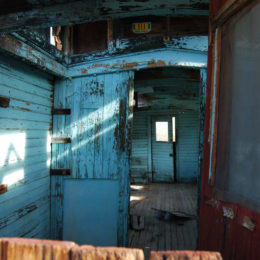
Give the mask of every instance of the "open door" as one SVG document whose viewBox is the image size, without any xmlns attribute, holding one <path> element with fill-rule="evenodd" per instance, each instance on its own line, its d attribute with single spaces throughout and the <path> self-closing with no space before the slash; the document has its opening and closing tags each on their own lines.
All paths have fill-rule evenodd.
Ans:
<svg viewBox="0 0 260 260">
<path fill-rule="evenodd" d="M 260 17 L 260 1 L 229 0 L 227 1 L 211 1 L 210 10 L 211 32 L 209 40 L 208 84 L 207 90 L 208 94 L 206 110 L 203 171 L 202 182 L 202 191 L 200 213 L 199 238 L 199 249 L 220 251 L 225 259 L 260 259 L 260 176 L 259 172 L 260 166 L 260 122 L 259 118 L 260 104 L 260 89 L 259 85 L 260 79 L 260 35 L 259 31 Z"/>
</svg>

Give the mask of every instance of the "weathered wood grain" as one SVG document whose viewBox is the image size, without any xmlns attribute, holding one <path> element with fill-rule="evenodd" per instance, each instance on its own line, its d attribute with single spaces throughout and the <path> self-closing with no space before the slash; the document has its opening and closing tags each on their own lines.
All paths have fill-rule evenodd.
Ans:
<svg viewBox="0 0 260 260">
<path fill-rule="evenodd" d="M 128 130 L 129 122 L 128 120 L 131 116 L 131 110 L 128 109 L 129 105 L 129 92 L 133 85 L 129 85 L 129 79 L 134 76 L 132 72 L 123 72 L 119 73 L 105 74 L 87 76 L 89 77 L 76 78 L 66 83 L 58 82 L 55 88 L 55 96 L 54 105 L 56 108 L 71 107 L 71 115 L 64 117 L 55 117 L 53 124 L 53 135 L 57 136 L 61 134 L 71 136 L 71 145 L 70 152 L 66 153 L 65 148 L 52 150 L 53 158 L 53 164 L 70 168 L 70 166 L 62 166 L 71 161 L 71 178 L 82 179 L 114 179 L 120 181 L 120 194 L 118 194 L 119 203 L 118 238 L 118 245 L 126 244 L 128 209 L 129 183 L 129 159 L 128 140 L 129 134 Z M 52 177 L 52 204 L 53 209 L 52 218 L 52 225 L 53 229 L 52 233 L 54 238 L 60 237 L 62 226 L 62 196 L 63 191 L 61 178 Z"/>
<path fill-rule="evenodd" d="M 36 236 L 40 237 L 49 236 L 50 216 L 50 207 L 49 172 L 48 161 L 50 157 L 49 131 L 51 119 L 51 113 L 52 99 L 51 95 L 52 89 L 52 77 L 49 76 L 23 63 L 1 56 L 0 74 L 1 80 L 0 85 L 1 93 L 10 99 L 9 107 L 5 108 L 1 108 L 0 117 L 0 129 L 1 147 L 0 160 L 1 164 L 0 171 L 0 183 L 8 184 L 8 192 L 1 194 L 0 201 L 1 210 L 0 219 L 0 236 Z"/>
<path fill-rule="evenodd" d="M 63 25 L 69 25 L 73 20 L 73 23 L 78 23 L 91 22 L 99 20 L 105 20 L 128 17 L 134 16 L 157 15 L 161 15 L 165 16 L 170 15 L 175 16 L 200 15 L 207 16 L 208 14 L 208 0 L 196 0 L 192 1 L 188 0 L 178 1 L 169 1 L 162 4 L 159 0 L 143 1 L 122 2 L 121 0 L 117 1 L 110 1 L 90 0 L 86 1 L 80 0 L 77 1 L 66 1 L 53 3 L 47 2 L 30 2 L 30 7 L 32 8 L 26 10 L 25 6 L 21 5 L 14 12 L 0 15 L 0 30 L 3 31 L 18 30 L 22 28 L 43 27 L 47 27 Z M 10 11 L 14 8 L 9 6 Z M 4 6 L 5 10 L 8 7 Z"/>
<path fill-rule="evenodd" d="M 129 238 L 128 247 L 133 248 L 139 248 L 153 250 L 196 250 L 196 244 L 197 234 L 196 225 L 196 218 L 185 222 L 184 225 L 178 225 L 178 223 L 174 221 L 157 220 L 158 212 L 152 208 L 154 208 L 170 212 L 179 211 L 185 212 L 195 216 L 197 212 L 197 186 L 193 184 L 160 184 L 142 184 L 131 185 L 130 204 L 130 214 L 133 216 L 140 216 L 144 218 L 144 230 L 138 231 L 131 229 L 129 231 Z"/>
<path fill-rule="evenodd" d="M 91 60 L 86 62 L 75 65 L 71 65 L 68 70 L 67 75 L 69 77 L 80 77 L 88 75 L 95 74 L 110 73 L 120 71 L 139 70 L 139 69 L 160 67 L 169 66 L 169 67 L 176 66 L 180 67 L 201 68 L 206 68 L 207 64 L 207 53 L 199 51 L 183 50 L 179 50 L 168 48 L 164 48 L 162 49 L 152 50 L 144 52 L 138 52 L 134 54 L 128 55 L 126 60 L 125 55 L 119 55 L 116 57 L 108 57 L 101 60 Z"/>
<path fill-rule="evenodd" d="M 53 59 L 46 55 L 42 52 L 33 48 L 16 37 L 9 35 L 0 35 L 0 50 L 19 57 L 34 65 L 35 66 L 44 70 L 50 71 L 48 72 L 57 76 L 65 76 L 66 71 L 66 67 L 65 67 L 61 64 L 57 62 Z"/>
</svg>

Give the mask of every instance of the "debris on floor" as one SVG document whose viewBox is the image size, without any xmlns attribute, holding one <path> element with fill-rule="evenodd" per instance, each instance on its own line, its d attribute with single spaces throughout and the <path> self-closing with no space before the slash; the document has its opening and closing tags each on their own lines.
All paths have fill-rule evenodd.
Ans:
<svg viewBox="0 0 260 260">
<path fill-rule="evenodd" d="M 161 251 L 174 250 L 196 250 L 197 232 L 197 217 L 192 218 L 188 221 L 184 221 L 185 225 L 180 225 L 175 221 L 160 220 L 156 217 L 158 211 L 151 208 L 160 209 L 172 213 L 183 212 L 195 216 L 197 212 L 197 186 L 193 184 L 181 184 L 151 183 L 149 184 L 139 184 L 131 185 L 130 207 L 129 211 L 130 219 L 129 224 L 131 224 L 128 234 L 128 247 L 133 248 L 141 248 L 147 250 L 146 254 L 149 255 L 149 250 Z M 141 223 L 144 218 L 144 229 L 139 230 L 142 227 L 131 222 L 138 223 L 138 218 L 131 220 L 132 216 L 140 216 L 139 223 Z M 171 215 L 165 217 L 171 218 Z"/>
<path fill-rule="evenodd" d="M 170 221 L 174 221 L 179 225 L 183 225 L 185 221 L 186 221 L 197 218 L 196 217 L 196 216 L 189 214 L 185 212 L 177 211 L 171 212 L 159 209 L 154 208 L 150 208 L 152 209 L 156 211 L 157 211 L 156 218 L 160 220 Z"/>
</svg>

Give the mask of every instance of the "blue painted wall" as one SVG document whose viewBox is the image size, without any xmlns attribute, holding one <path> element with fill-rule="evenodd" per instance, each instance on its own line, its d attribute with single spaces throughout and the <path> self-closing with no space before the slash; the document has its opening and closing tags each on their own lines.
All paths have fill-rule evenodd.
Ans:
<svg viewBox="0 0 260 260">
<path fill-rule="evenodd" d="M 177 138 L 176 145 L 176 163 L 177 181 L 196 181 L 199 173 L 199 144 L 200 112 L 200 90 L 201 86 L 200 77 L 200 70 L 177 68 L 165 68 L 163 69 L 154 69 L 137 72 L 135 76 L 135 90 L 138 94 L 138 104 L 141 107 L 134 112 L 133 135 L 133 143 L 131 161 L 131 175 L 136 182 L 147 182 L 152 181 L 152 170 L 154 170 L 151 152 L 156 159 L 156 154 L 161 152 L 158 147 L 154 150 L 151 144 L 151 127 L 152 117 L 176 116 L 176 134 Z M 170 182 L 173 180 L 165 175 L 165 178 L 161 178 L 160 181 Z"/>
<path fill-rule="evenodd" d="M 64 218 L 63 240 L 74 241 L 79 245 L 90 244 L 96 246 L 117 246 L 118 241 L 117 237 L 119 200 L 118 201 L 119 187 L 119 180 L 75 179 L 66 179 L 64 182 Z"/>
<path fill-rule="evenodd" d="M 199 123 L 200 125 L 199 116 L 199 112 L 166 110 L 161 109 L 159 110 L 155 110 L 135 112 L 134 114 L 132 150 L 131 163 L 131 176 L 135 182 L 152 182 L 152 166 L 149 165 L 149 155 L 151 151 L 149 148 L 149 141 L 150 137 L 148 127 L 151 122 L 149 119 L 153 116 L 163 116 L 167 115 L 176 117 L 176 133 L 177 137 L 176 148 L 177 158 L 176 162 L 177 172 L 177 181 L 184 182 L 196 181 L 199 173 Z M 170 181 L 168 178 L 166 179 L 162 179 L 159 181 Z M 150 164 L 152 164 L 151 160 Z"/>
<path fill-rule="evenodd" d="M 102 183 L 106 181 L 114 181 L 119 183 L 119 189 L 117 193 L 118 204 L 117 234 L 117 245 L 126 245 L 129 196 L 129 166 L 130 160 L 132 108 L 130 102 L 133 98 L 133 84 L 134 70 L 151 67 L 175 66 L 205 68 L 206 64 L 206 55 L 205 50 L 197 49 L 191 52 L 191 46 L 184 41 L 180 48 L 188 46 L 186 50 L 179 50 L 175 47 L 170 46 L 164 49 L 124 55 L 110 56 L 105 59 L 87 60 L 83 63 L 64 66 L 56 62 L 47 55 L 42 53 L 35 54 L 35 50 L 22 43 L 14 41 L 3 46 L 7 51 L 45 70 L 63 78 L 56 79 L 54 95 L 54 108 L 71 108 L 71 115 L 53 115 L 53 137 L 71 137 L 72 144 L 52 144 L 52 168 L 71 168 L 71 176 L 67 177 L 55 176 L 51 177 L 51 204 L 50 200 L 50 183 L 49 172 L 50 156 L 49 133 L 51 122 L 51 113 L 53 89 L 53 78 L 14 59 L 0 57 L 0 85 L 1 95 L 11 98 L 10 108 L 0 108 L 1 161 L 2 165 L 0 183 L 10 183 L 8 192 L 0 195 L 0 236 L 21 236 L 49 238 L 51 226 L 51 238 L 62 238 L 64 227 L 64 198 L 64 180 L 93 180 Z M 154 100 L 157 112 L 161 102 Z M 176 98 L 174 103 L 180 105 L 184 103 Z M 184 109 L 194 109 L 194 103 L 188 103 L 192 106 Z M 95 194 L 91 195 L 95 201 L 95 195 L 100 195 L 97 189 Z M 165 78 L 160 84 L 168 84 Z M 193 88 L 192 81 L 186 84 Z M 165 98 L 165 93 L 161 93 L 161 98 Z M 50 203 L 51 205 L 51 224 L 50 220 Z M 31 50 L 34 55 L 27 55 Z M 16 48 L 21 45 L 26 48 Z M 148 165 L 151 160 L 148 155 Z M 99 220 L 95 225 L 101 225 Z M 188 41 L 193 42 L 194 38 Z"/>
<path fill-rule="evenodd" d="M 25 64 L 1 55 L 0 60 L 0 96 L 2 96 L 10 98 L 10 106 L 6 108 L 0 108 L 0 184 L 8 184 L 8 191 L 0 196 L 0 237 L 26 237 L 49 238 L 50 230 L 50 189 L 49 166 L 50 155 L 49 132 L 51 121 L 52 93 L 53 86 L 51 77 Z"/>
<path fill-rule="evenodd" d="M 131 126 L 131 104 L 129 104 L 129 95 L 131 100 L 133 96 L 133 73 L 130 71 L 118 73 L 104 74 L 83 77 L 65 81 L 57 81 L 55 87 L 55 93 L 54 108 L 71 108 L 71 115 L 61 116 L 55 116 L 53 120 L 53 135 L 57 137 L 64 136 L 72 138 L 71 144 L 60 146 L 53 149 L 53 153 L 52 168 L 70 168 L 72 172 L 70 177 L 64 177 L 54 176 L 51 181 L 52 199 L 52 238 L 62 238 L 64 229 L 63 214 L 64 205 L 68 202 L 64 200 L 64 178 L 88 180 L 97 180 L 96 187 L 98 187 L 98 180 L 100 180 L 100 189 L 104 180 L 114 180 L 119 182 L 119 190 L 117 194 L 118 205 L 117 212 L 118 216 L 117 229 L 117 239 L 118 245 L 126 245 L 126 241 L 128 221 L 129 186 L 129 156 L 130 152 L 129 133 Z M 103 228 L 102 232 L 106 232 L 105 228 L 108 224 L 109 219 L 104 216 L 104 220 L 101 224 L 98 220 L 92 224 Z M 93 192 L 91 198 L 92 202 L 99 197 L 100 190 L 96 188 L 96 196 Z M 75 191 L 83 192 L 80 185 Z M 89 214 L 93 214 L 93 209 L 89 208 Z M 86 242 L 91 242 L 91 234 L 89 234 L 89 238 Z M 86 204 L 86 209 L 91 205 Z M 102 203 L 107 204 L 106 199 Z M 106 241 L 108 246 L 110 241 Z M 112 240 L 110 245 L 114 245 Z M 96 203 L 100 203 L 97 199 Z"/>
</svg>

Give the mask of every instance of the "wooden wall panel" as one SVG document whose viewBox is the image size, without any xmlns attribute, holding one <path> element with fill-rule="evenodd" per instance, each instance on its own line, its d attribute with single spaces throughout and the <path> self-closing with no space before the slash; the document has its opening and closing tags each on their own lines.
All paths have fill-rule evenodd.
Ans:
<svg viewBox="0 0 260 260">
<path fill-rule="evenodd" d="M 0 236 L 5 236 L 49 238 L 50 214 L 50 189 L 49 168 L 50 152 L 49 133 L 51 121 L 52 97 L 53 79 L 45 74 L 33 68 L 21 63 L 3 56 L 0 56 L 0 91 L 1 95 L 9 99 L 9 106 L 0 108 L 0 140 L 1 144 L 0 161 L 0 184 L 7 184 L 7 192 L 0 195 L 0 205 L 1 209 L 0 218 Z"/>
<path fill-rule="evenodd" d="M 57 82 L 55 89 L 55 94 L 54 107 L 58 109 L 63 108 L 67 108 L 71 109 L 71 115 L 58 115 L 54 117 L 53 128 L 53 135 L 71 137 L 72 143 L 67 153 L 65 147 L 58 150 L 53 150 L 53 165 L 64 165 L 71 168 L 71 177 L 52 177 L 52 238 L 60 238 L 62 234 L 63 186 L 63 178 L 113 180 L 119 180 L 120 187 L 118 197 L 119 201 L 118 238 L 118 245 L 126 245 L 127 223 L 128 214 L 129 192 L 129 129 L 131 110 L 129 103 L 129 93 L 132 94 L 132 87 L 133 73 L 130 71 L 77 78 L 64 82 Z"/>
<path fill-rule="evenodd" d="M 177 172 L 177 181 L 196 181 L 199 173 L 198 166 L 199 150 L 198 152 L 199 132 L 200 95 L 200 71 L 194 69 L 172 68 L 159 68 L 143 70 L 135 73 L 135 92 L 138 93 L 138 107 L 134 113 L 133 138 L 133 144 L 131 166 L 131 176 L 138 182 L 144 182 L 151 181 L 151 166 L 152 162 L 149 162 L 149 153 L 151 153 L 151 148 L 149 151 L 149 139 L 151 139 L 151 130 L 148 129 L 151 122 L 150 118 L 153 116 L 167 115 L 172 116 L 176 116 L 177 138 L 176 146 L 177 150 L 176 162 Z M 163 181 L 169 181 L 169 179 L 163 179 Z M 155 156 L 159 151 L 154 153 Z"/>
</svg>

